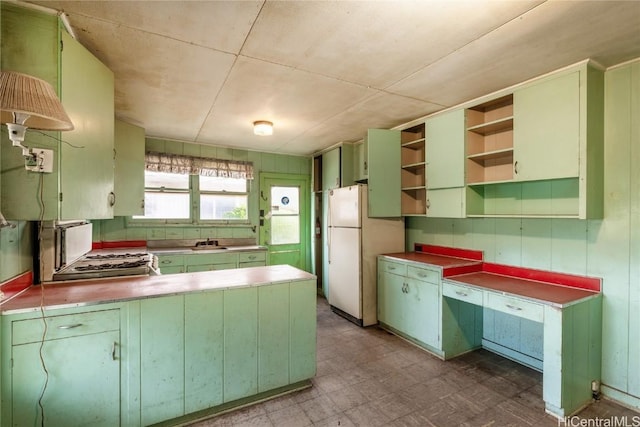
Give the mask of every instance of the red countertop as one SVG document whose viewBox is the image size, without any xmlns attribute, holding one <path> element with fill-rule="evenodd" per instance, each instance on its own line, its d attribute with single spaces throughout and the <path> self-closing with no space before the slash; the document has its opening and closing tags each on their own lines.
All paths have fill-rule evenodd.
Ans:
<svg viewBox="0 0 640 427">
<path fill-rule="evenodd" d="M 530 299 L 560 307 L 599 294 L 601 289 L 601 279 L 597 278 L 512 266 L 483 262 L 482 252 L 464 249 L 446 247 L 416 243 L 414 252 L 385 254 L 385 256 L 418 263 L 422 263 L 442 268 L 442 276 L 450 281 L 479 288 Z"/>
<path fill-rule="evenodd" d="M 599 292 L 586 290 L 572 287 L 553 284 L 510 276 L 505 276 L 497 274 L 485 272 L 474 272 L 476 273 L 463 274 L 447 278 L 446 280 L 464 285 L 469 285 L 483 289 L 497 291 L 504 294 L 527 298 L 543 303 L 558 306 L 565 306 L 571 303 L 587 298 L 592 297 L 599 294 Z"/>
<path fill-rule="evenodd" d="M 251 287 L 280 282 L 315 279 L 314 275 L 287 265 L 256 267 L 214 271 L 154 276 L 133 276 L 92 280 L 79 280 L 49 283 L 44 285 L 33 285 L 14 298 L 4 302 L 0 306 L 1 315 L 40 310 L 41 302 L 48 309 L 119 302 L 137 299 L 211 290 L 220 290 L 239 287 Z"/>
</svg>

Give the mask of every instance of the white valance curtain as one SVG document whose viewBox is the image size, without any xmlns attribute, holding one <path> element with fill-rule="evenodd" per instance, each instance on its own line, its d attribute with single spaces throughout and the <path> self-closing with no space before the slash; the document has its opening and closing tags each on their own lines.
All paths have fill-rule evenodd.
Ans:
<svg viewBox="0 0 640 427">
<path fill-rule="evenodd" d="M 232 160 L 225 160 L 155 152 L 147 152 L 145 156 L 145 166 L 146 170 L 150 171 L 172 173 L 187 175 L 198 175 L 216 177 L 239 178 L 253 180 L 253 165 L 251 162 Z"/>
</svg>

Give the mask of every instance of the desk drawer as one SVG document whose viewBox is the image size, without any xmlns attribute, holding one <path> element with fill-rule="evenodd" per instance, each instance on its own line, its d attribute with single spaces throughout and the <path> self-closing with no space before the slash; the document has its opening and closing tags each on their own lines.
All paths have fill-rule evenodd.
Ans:
<svg viewBox="0 0 640 427">
<path fill-rule="evenodd" d="M 466 302 L 473 304 L 483 306 L 483 291 L 473 288 L 452 283 L 444 280 L 442 290 L 443 296 L 445 296 Z"/>
<path fill-rule="evenodd" d="M 491 309 L 531 320 L 537 322 L 543 322 L 544 318 L 544 309 L 543 305 L 518 298 L 499 294 L 492 292 L 486 292 L 485 297 L 484 306 Z"/>
<path fill-rule="evenodd" d="M 421 281 L 429 282 L 434 284 L 438 284 L 440 279 L 440 271 L 434 270 L 412 266 L 407 266 L 407 276 Z"/>
<path fill-rule="evenodd" d="M 389 261 L 382 258 L 379 262 L 379 271 L 398 275 L 403 276 L 407 276 L 407 265 L 402 263 Z"/>
</svg>

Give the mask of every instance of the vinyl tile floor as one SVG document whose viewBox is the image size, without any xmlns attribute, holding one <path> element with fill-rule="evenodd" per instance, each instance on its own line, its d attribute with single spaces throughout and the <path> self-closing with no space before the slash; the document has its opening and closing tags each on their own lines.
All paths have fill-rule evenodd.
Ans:
<svg viewBox="0 0 640 427">
<path fill-rule="evenodd" d="M 542 396 L 542 374 L 485 350 L 479 350 L 445 362 L 377 327 L 360 328 L 332 312 L 325 299 L 318 297 L 317 372 L 310 388 L 190 424 L 189 427 L 244 426 L 302 427 L 307 426 L 419 426 L 533 426 L 640 425 L 640 414 L 606 399 L 596 401 L 572 419 L 560 422 L 555 417 L 545 414 Z"/>
</svg>

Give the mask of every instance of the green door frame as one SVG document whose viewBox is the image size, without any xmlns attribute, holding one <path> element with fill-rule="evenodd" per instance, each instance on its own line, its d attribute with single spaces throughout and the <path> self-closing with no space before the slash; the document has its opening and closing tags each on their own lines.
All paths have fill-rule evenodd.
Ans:
<svg viewBox="0 0 640 427">
<path fill-rule="evenodd" d="M 310 175 L 261 172 L 259 176 L 260 177 L 259 200 L 259 208 L 265 215 L 271 210 L 267 203 L 271 185 L 284 186 L 295 186 L 300 188 L 300 255 L 302 262 L 302 269 L 309 272 L 311 271 L 311 241 L 310 208 L 311 204 L 310 195 Z M 266 220 L 260 216 L 259 239 L 259 243 L 267 247 L 270 255 L 271 251 L 268 239 L 268 229 L 264 224 Z"/>
</svg>

